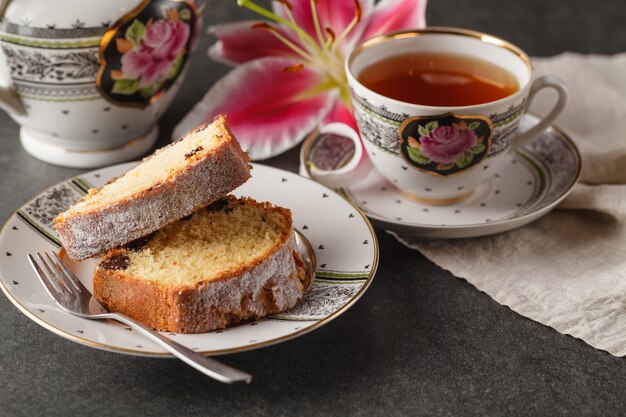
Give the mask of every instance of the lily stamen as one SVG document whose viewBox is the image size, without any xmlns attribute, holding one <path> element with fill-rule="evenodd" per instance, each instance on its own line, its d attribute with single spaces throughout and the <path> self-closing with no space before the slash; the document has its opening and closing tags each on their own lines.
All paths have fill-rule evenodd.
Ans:
<svg viewBox="0 0 626 417">
<path fill-rule="evenodd" d="M 329 47 L 334 41 L 336 37 L 334 32 L 331 28 L 327 27 L 326 26 L 325 31 L 327 35 L 327 42 L 325 46 L 325 48 Z"/>
<path fill-rule="evenodd" d="M 343 40 L 361 20 L 362 15 L 362 11 L 361 6 L 358 0 L 354 0 L 355 6 L 355 16 L 336 40 L 332 50 L 334 51 Z"/>
<path fill-rule="evenodd" d="M 319 20 L 317 12 L 317 1 L 315 0 L 310 0 L 310 5 L 315 29 L 318 39 L 320 45 L 324 45 L 325 43 L 323 37 Z"/>
<path fill-rule="evenodd" d="M 285 67 L 283 70 L 284 72 L 288 72 L 290 73 L 302 71 L 304 68 L 304 64 L 300 63 L 294 65 Z"/>
<path fill-rule="evenodd" d="M 270 32 L 288 47 L 299 55 L 303 58 L 308 61 L 314 61 L 314 57 L 310 55 L 310 53 L 304 50 L 283 36 L 276 28 L 269 24 L 265 22 L 259 22 L 252 25 L 252 29 L 266 30 Z"/>
<path fill-rule="evenodd" d="M 268 10 L 258 5 L 250 0 L 238 0 L 237 2 L 239 6 L 245 7 L 269 19 L 277 22 L 283 24 L 293 30 L 303 41 L 307 43 L 315 50 L 319 52 L 320 50 L 318 45 L 311 36 L 310 36 L 302 29 L 295 23 L 283 18 Z"/>
<path fill-rule="evenodd" d="M 286 0 L 272 0 L 282 4 L 287 10 L 291 11 L 292 9 L 292 7 L 290 3 Z"/>
<path fill-rule="evenodd" d="M 292 5 L 286 0 L 273 0 L 275 1 L 282 4 L 284 8 L 286 14 L 289 19 L 293 24 L 297 26 L 298 25 L 293 14 L 292 9 Z M 311 48 L 307 48 L 307 43 L 305 39 L 301 36 L 299 32 L 295 32 L 298 37 L 300 41 L 308 52 L 310 53 L 314 52 L 309 49 Z"/>
</svg>

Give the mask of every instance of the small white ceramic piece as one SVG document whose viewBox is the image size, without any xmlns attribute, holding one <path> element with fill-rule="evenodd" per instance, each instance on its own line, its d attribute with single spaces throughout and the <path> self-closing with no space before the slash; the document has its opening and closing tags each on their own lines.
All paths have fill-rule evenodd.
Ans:
<svg viewBox="0 0 626 417">
<path fill-rule="evenodd" d="M 327 323 L 344 312 L 361 297 L 373 279 L 378 263 L 378 245 L 374 231 L 363 213 L 344 197 L 315 182 L 292 173 L 253 163 L 253 177 L 235 192 L 239 196 L 248 196 L 260 201 L 268 201 L 292 210 L 294 226 L 309 242 L 314 252 L 317 266 L 314 280 L 301 303 L 291 310 L 262 320 L 204 334 L 167 334 L 182 345 L 208 355 L 237 352 L 267 346 L 302 335 Z M 0 233 L 0 286 L 5 294 L 17 308 L 40 325 L 60 335 L 76 342 L 106 350 L 138 355 L 155 356 L 168 356 L 166 351 L 119 323 L 81 319 L 61 311 L 45 291 L 28 264 L 27 253 L 53 250 L 59 252 L 59 242 L 51 221 L 92 186 L 101 186 L 109 180 L 122 174 L 132 167 L 133 162 L 90 172 L 51 187 L 19 209 L 7 222 Z M 89 259 L 69 265 L 88 289 L 92 290 L 92 278 L 96 260 Z"/>
<path fill-rule="evenodd" d="M 3 0 L 0 9 L 4 14 L 0 24 L 1 62 L 6 62 L 8 79 L 2 80 L 7 87 L 0 89 L 0 105 L 21 127 L 20 138 L 25 149 L 35 157 L 54 164 L 83 168 L 101 166 L 134 158 L 146 153 L 156 141 L 158 132 L 156 124 L 176 94 L 184 77 L 189 57 L 197 40 L 201 22 L 198 2 L 190 0 L 115 0 L 96 2 L 73 0 L 48 1 L 44 0 Z"/>
<path fill-rule="evenodd" d="M 504 161 L 498 168 L 493 170 L 488 180 L 478 187 L 470 197 L 456 204 L 438 205 L 424 204 L 402 193 L 376 170 L 372 169 L 364 176 L 338 189 L 363 210 L 375 226 L 405 235 L 439 238 L 462 238 L 493 234 L 520 227 L 546 214 L 567 196 L 579 179 L 581 171 L 581 159 L 577 147 L 565 133 L 556 128 L 550 128 L 537 138 L 514 153 L 507 155 Z M 538 123 L 538 117 L 525 114 L 520 123 L 520 131 L 527 131 Z M 312 176 L 304 163 L 301 167 L 302 174 Z M 303 145 L 304 150 L 310 143 L 316 138 L 309 138 Z M 306 161 L 307 153 L 301 156 Z M 324 177 L 315 177 L 319 182 Z"/>
<path fill-rule="evenodd" d="M 330 123 L 313 132 L 302 145 L 300 155 L 300 170 L 301 175 L 312 176 L 319 180 L 322 184 L 332 188 L 340 187 L 348 185 L 361 178 L 371 170 L 372 165 L 364 150 L 358 133 L 351 127 L 343 123 Z M 316 142 L 316 138 L 326 135 L 335 135 L 352 141 L 352 151 L 347 162 L 338 168 L 333 170 L 324 170 L 317 166 L 308 156 Z M 304 165 L 307 165 L 311 175 L 307 175 Z"/>
<path fill-rule="evenodd" d="M 469 197 L 471 192 L 491 176 L 509 158 L 509 154 L 548 128 L 564 107 L 567 97 L 566 87 L 558 78 L 549 75 L 533 80 L 533 67 L 526 53 L 506 41 L 480 33 L 461 29 L 432 27 L 426 29 L 379 36 L 371 39 L 355 49 L 345 63 L 355 114 L 365 149 L 376 169 L 396 187 L 404 193 L 429 204 L 451 204 Z M 411 52 L 428 52 L 472 57 L 484 60 L 503 68 L 516 78 L 520 87 L 518 91 L 497 101 L 469 106 L 445 107 L 410 104 L 383 96 L 369 89 L 358 81 L 359 74 L 373 63 L 385 58 Z M 535 94 L 546 87 L 557 90 L 558 98 L 552 110 L 531 129 L 523 134 L 518 133 L 519 121 Z"/>
</svg>

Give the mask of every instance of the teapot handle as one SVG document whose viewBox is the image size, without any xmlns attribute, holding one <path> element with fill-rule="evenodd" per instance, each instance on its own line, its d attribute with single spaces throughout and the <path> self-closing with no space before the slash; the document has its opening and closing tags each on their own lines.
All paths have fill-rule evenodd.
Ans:
<svg viewBox="0 0 626 417">
<path fill-rule="evenodd" d="M 0 108 L 1 108 L 10 113 L 13 113 L 18 115 L 22 115 L 26 114 L 26 110 L 24 105 L 18 94 L 12 86 L 7 87 L 0 87 Z M 10 0 L 0 0 L 0 18 L 4 17 L 4 13 L 10 2 Z M 4 55 L 0 54 L 3 60 L 4 60 Z M 2 64 L 7 65 L 3 62 Z"/>
</svg>

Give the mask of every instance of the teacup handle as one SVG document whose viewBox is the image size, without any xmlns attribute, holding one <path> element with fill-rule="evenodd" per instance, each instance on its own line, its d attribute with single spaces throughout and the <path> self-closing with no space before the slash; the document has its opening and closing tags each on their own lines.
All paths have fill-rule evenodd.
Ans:
<svg viewBox="0 0 626 417">
<path fill-rule="evenodd" d="M 552 88 L 556 90 L 558 94 L 558 98 L 551 111 L 535 125 L 526 131 L 516 137 L 510 149 L 514 151 L 520 148 L 548 128 L 560 114 L 564 108 L 568 97 L 568 91 L 563 81 L 558 77 L 551 75 L 545 75 L 535 80 L 531 87 L 526 107 L 528 108 L 537 93 L 544 88 Z"/>
<path fill-rule="evenodd" d="M 15 89 L 12 87 L 0 87 L 0 108 L 4 109 L 5 111 L 19 115 L 22 115 L 26 113 L 25 107 Z M 10 0 L 0 0 L 0 18 L 3 18 L 5 11 L 9 4 Z M 4 54 L 0 52 L 3 61 L 5 61 Z M 1 63 L 7 68 L 6 61 Z"/>
<path fill-rule="evenodd" d="M 330 188 L 338 188 L 346 186 L 363 177 L 372 169 L 372 165 L 365 151 L 358 133 L 351 127 L 344 123 L 335 122 L 325 125 L 307 137 L 302 145 L 300 153 L 300 174 L 311 178 Z M 347 163 L 340 168 L 333 170 L 324 170 L 317 167 L 313 162 L 310 157 L 313 146 L 322 134 L 328 134 L 331 133 L 351 140 L 354 144 L 354 152 Z"/>
</svg>

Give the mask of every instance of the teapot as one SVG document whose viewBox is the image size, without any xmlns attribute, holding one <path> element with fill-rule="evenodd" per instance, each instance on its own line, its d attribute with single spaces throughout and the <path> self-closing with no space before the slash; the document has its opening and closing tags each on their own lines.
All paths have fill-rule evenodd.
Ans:
<svg viewBox="0 0 626 417">
<path fill-rule="evenodd" d="M 0 73 L 3 85 L 0 89 L 0 105 L 20 126 L 20 140 L 26 151 L 40 160 L 63 166 L 85 168 L 101 166 L 135 158 L 147 152 L 154 144 L 158 135 L 157 121 L 168 107 L 181 85 L 201 31 L 201 0 L 118 0 L 96 1 L 74 0 L 0 0 Z"/>
</svg>

